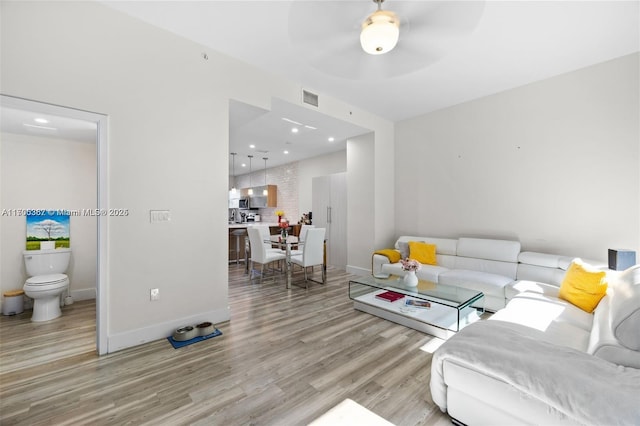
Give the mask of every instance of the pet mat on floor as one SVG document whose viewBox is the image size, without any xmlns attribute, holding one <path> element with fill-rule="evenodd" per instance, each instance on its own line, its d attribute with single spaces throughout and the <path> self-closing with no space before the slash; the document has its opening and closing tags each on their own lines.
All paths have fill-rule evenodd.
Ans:
<svg viewBox="0 0 640 426">
<path fill-rule="evenodd" d="M 210 334 L 203 336 L 198 336 L 194 338 L 188 340 L 182 341 L 178 341 L 174 340 L 173 336 L 168 337 L 167 339 L 175 349 L 176 349 L 195 343 L 221 335 L 223 334 L 217 327 L 214 332 Z"/>
</svg>

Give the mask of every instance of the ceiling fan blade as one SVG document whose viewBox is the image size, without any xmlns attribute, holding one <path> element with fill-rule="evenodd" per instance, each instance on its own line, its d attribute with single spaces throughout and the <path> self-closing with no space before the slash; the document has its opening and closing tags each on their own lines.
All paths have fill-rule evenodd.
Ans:
<svg viewBox="0 0 640 426">
<path fill-rule="evenodd" d="M 395 49 L 383 55 L 369 55 L 362 50 L 359 40 L 362 22 L 376 7 L 367 6 L 367 1 L 293 1 L 289 15 L 289 37 L 298 54 L 305 58 L 310 66 L 324 73 L 346 79 L 375 80 L 403 75 L 423 68 L 441 59 L 476 28 L 484 9 L 484 1 L 453 2 L 447 1 L 389 1 L 384 3 L 383 9 L 395 12 L 401 19 L 400 38 Z"/>
</svg>

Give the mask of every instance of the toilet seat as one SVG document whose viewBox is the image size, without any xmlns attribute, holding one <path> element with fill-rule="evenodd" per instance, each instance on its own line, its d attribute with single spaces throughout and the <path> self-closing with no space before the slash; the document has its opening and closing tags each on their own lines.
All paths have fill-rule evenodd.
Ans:
<svg viewBox="0 0 640 426">
<path fill-rule="evenodd" d="M 25 284 L 31 286 L 38 286 L 53 285 L 60 284 L 68 280 L 67 275 L 63 274 L 52 274 L 48 275 L 43 275 L 31 277 L 27 279 Z"/>
</svg>

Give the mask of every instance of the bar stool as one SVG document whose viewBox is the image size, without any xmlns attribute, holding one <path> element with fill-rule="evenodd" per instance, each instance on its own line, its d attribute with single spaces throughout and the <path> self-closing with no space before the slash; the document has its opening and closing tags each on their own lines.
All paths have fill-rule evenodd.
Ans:
<svg viewBox="0 0 640 426">
<path fill-rule="evenodd" d="M 236 264 L 239 264 L 240 258 L 240 241 L 241 237 L 248 235 L 246 229 L 239 229 L 232 231 L 231 234 L 236 237 Z"/>
</svg>

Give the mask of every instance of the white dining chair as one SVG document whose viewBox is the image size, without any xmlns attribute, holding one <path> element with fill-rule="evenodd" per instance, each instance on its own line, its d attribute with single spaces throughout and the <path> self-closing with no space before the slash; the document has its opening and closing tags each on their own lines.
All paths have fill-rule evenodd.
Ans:
<svg viewBox="0 0 640 426">
<path fill-rule="evenodd" d="M 326 229 L 324 228 L 310 228 L 306 233 L 304 248 L 301 254 L 291 256 L 291 263 L 300 266 L 304 269 L 304 276 L 306 288 L 308 288 L 308 281 L 312 281 L 325 284 L 326 280 L 326 274 L 324 266 L 324 244 Z M 321 266 L 322 274 L 322 281 L 316 281 L 309 278 L 307 268 L 314 266 Z"/>
<path fill-rule="evenodd" d="M 255 228 L 260 230 L 261 236 L 264 244 L 266 252 L 281 252 L 282 250 L 278 248 L 273 248 L 271 244 L 267 243 L 264 243 L 265 242 L 264 241 L 269 239 L 271 235 L 270 233 L 270 229 L 268 225 L 254 225 L 250 228 Z"/>
<path fill-rule="evenodd" d="M 306 235 L 309 229 L 316 228 L 314 227 L 316 226 L 312 225 L 303 224 L 301 227 L 300 232 L 298 236 L 298 240 L 301 244 L 297 246 L 299 248 L 293 249 L 291 251 L 291 256 L 301 255 L 303 253 L 304 249 L 304 244 L 303 244 L 306 238 Z"/>
<path fill-rule="evenodd" d="M 262 283 L 264 272 L 264 266 L 276 261 L 281 261 L 286 259 L 286 255 L 280 251 L 267 251 L 264 241 L 263 235 L 259 228 L 255 227 L 249 227 L 247 230 L 249 237 L 251 248 L 251 257 L 250 280 L 252 279 L 254 268 L 254 263 L 258 263 L 261 265 L 260 274 L 260 282 Z"/>
</svg>

